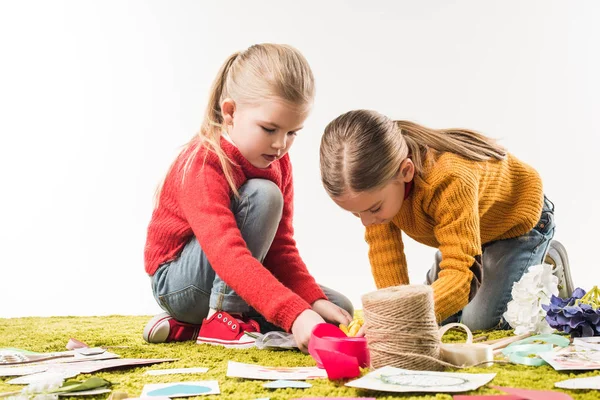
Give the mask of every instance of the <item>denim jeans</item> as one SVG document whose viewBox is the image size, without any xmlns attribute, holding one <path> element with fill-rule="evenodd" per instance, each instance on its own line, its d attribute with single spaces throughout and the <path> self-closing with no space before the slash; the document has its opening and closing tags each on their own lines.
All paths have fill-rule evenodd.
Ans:
<svg viewBox="0 0 600 400">
<path fill-rule="evenodd" d="M 502 316 L 507 309 L 507 304 L 512 298 L 512 287 L 515 282 L 519 281 L 530 266 L 541 264 L 544 260 L 555 229 L 554 216 L 554 204 L 544 196 L 544 204 L 540 219 L 534 228 L 526 234 L 515 238 L 495 241 L 483 245 L 482 259 L 483 275 L 481 286 L 472 300 L 460 311 L 446 320 L 442 323 L 461 322 L 473 330 L 498 329 L 510 329 L 509 325 L 503 320 Z M 441 255 L 439 251 L 436 255 L 436 261 L 427 274 L 427 284 L 434 282 L 438 277 Z"/>
<path fill-rule="evenodd" d="M 258 321 L 263 332 L 278 329 L 275 325 L 269 323 L 257 312 L 252 308 L 215 273 L 195 236 L 186 245 L 178 258 L 161 266 L 151 279 L 153 294 L 160 307 L 177 320 L 194 324 L 201 324 L 211 308 L 232 313 L 244 313 Z M 275 183 L 262 179 L 250 179 L 239 190 L 240 198 L 234 197 L 231 203 L 231 208 L 243 238 L 253 256 L 262 263 L 268 252 L 277 231 L 283 210 L 283 196 Z M 343 295 L 331 289 L 321 286 L 325 294 L 331 302 L 345 309 L 352 315 L 353 311 L 352 303 Z M 265 293 L 265 297 L 269 297 L 270 293 Z"/>
</svg>

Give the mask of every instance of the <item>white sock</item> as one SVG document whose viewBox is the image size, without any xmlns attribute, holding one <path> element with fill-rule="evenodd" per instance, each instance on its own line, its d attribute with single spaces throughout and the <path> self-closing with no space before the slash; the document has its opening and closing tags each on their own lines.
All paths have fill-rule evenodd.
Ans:
<svg viewBox="0 0 600 400">
<path fill-rule="evenodd" d="M 206 319 L 210 318 L 212 315 L 216 313 L 216 310 L 211 308 L 210 308 L 207 316 Z"/>
</svg>

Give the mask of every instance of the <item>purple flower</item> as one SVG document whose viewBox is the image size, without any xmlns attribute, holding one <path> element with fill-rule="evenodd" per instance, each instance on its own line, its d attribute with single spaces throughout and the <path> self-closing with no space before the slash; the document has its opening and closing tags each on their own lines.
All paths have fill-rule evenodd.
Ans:
<svg viewBox="0 0 600 400">
<path fill-rule="evenodd" d="M 551 327 L 558 330 L 569 334 L 573 337 L 587 337 L 596 335 L 600 335 L 600 310 L 587 303 L 589 301 L 595 301 L 600 293 L 596 287 L 590 291 L 590 295 L 593 295 L 593 299 L 588 297 L 583 289 L 578 288 L 573 292 L 571 297 L 564 299 L 553 295 L 550 300 L 550 304 L 541 306 L 547 312 L 546 320 Z"/>
</svg>

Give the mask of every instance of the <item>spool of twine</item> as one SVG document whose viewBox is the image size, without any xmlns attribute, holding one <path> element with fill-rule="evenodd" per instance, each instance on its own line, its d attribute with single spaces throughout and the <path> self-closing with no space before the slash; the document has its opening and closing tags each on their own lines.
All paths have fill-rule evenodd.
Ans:
<svg viewBox="0 0 600 400">
<path fill-rule="evenodd" d="M 438 333 L 438 325 L 435 317 L 434 308 L 433 292 L 430 286 L 424 285 L 403 285 L 388 288 L 369 293 L 362 296 L 365 327 L 365 334 L 370 352 L 372 367 L 379 368 L 385 366 L 392 366 L 406 369 L 438 371 L 449 365 L 440 360 L 440 352 L 441 340 Z"/>
</svg>

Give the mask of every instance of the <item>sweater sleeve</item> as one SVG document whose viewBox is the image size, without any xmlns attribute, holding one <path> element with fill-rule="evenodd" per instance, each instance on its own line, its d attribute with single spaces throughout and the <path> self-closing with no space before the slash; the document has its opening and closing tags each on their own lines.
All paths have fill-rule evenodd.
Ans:
<svg viewBox="0 0 600 400">
<path fill-rule="evenodd" d="M 291 170 L 291 164 L 286 157 L 286 180 L 283 191 L 284 203 L 281 220 L 272 244 L 264 261 L 264 265 L 285 285 L 302 298 L 309 304 L 311 304 L 320 299 L 327 299 L 322 290 L 308 270 L 300 255 L 293 237 L 294 232 L 293 225 L 293 180 Z"/>
<path fill-rule="evenodd" d="M 365 239 L 369 246 L 369 258 L 375 283 L 378 289 L 406 284 L 409 284 L 409 279 L 401 232 L 399 228 L 391 222 L 385 224 L 371 225 L 366 228 Z"/>
<path fill-rule="evenodd" d="M 453 175 L 446 177 L 437 185 L 430 204 L 430 213 L 433 217 L 435 222 L 434 232 L 442 257 L 438 278 L 432 285 L 434 293 L 435 311 L 439 323 L 464 308 L 475 294 L 480 284 L 482 275 L 481 260 L 481 243 L 478 204 L 478 180 L 470 173 L 466 172 L 459 175 Z"/>
<path fill-rule="evenodd" d="M 216 274 L 242 298 L 268 320 L 289 331 L 293 322 L 299 314 L 310 306 L 306 301 L 284 285 L 266 268 L 252 256 L 242 236 L 230 207 L 230 190 L 222 171 L 218 167 L 207 162 L 191 168 L 182 184 L 179 199 L 184 214 Z"/>
</svg>

